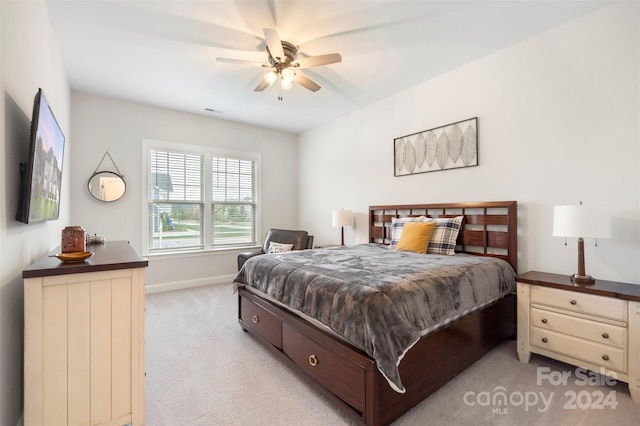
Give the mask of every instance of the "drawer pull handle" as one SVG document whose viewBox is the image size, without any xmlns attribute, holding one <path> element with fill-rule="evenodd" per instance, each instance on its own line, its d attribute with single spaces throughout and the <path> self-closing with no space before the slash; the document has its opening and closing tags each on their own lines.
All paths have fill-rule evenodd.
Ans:
<svg viewBox="0 0 640 426">
<path fill-rule="evenodd" d="M 544 318 L 540 321 L 545 324 L 548 322 L 546 318 Z"/>
<path fill-rule="evenodd" d="M 545 343 L 549 342 L 548 341 L 548 340 L 545 336 L 543 339 L 542 337 L 542 342 Z"/>
<path fill-rule="evenodd" d="M 604 339 L 608 339 L 609 338 L 609 334 L 605 332 L 605 333 L 602 334 L 602 336 Z"/>
<path fill-rule="evenodd" d="M 603 355 L 602 358 L 604 361 L 608 361 L 609 360 L 609 356 L 607 355 Z"/>
<path fill-rule="evenodd" d="M 252 322 L 255 324 L 257 324 L 260 320 L 258 315 L 254 315 L 252 318 Z"/>
<path fill-rule="evenodd" d="M 308 359 L 309 363 L 312 367 L 314 367 L 320 362 L 315 354 L 311 354 Z"/>
<path fill-rule="evenodd" d="M 570 303 L 572 305 L 576 305 L 577 303 L 577 301 L 575 300 L 571 300 Z"/>
</svg>

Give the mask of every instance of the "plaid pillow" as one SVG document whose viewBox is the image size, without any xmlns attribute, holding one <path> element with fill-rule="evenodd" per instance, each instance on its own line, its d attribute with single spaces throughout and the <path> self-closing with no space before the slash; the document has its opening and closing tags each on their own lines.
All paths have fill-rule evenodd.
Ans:
<svg viewBox="0 0 640 426">
<path fill-rule="evenodd" d="M 454 218 L 444 218 L 436 219 L 436 226 L 429 242 L 427 250 L 427 254 L 433 254 L 454 255 L 455 253 L 456 242 L 462 223 L 464 216 L 458 216 Z"/>
<path fill-rule="evenodd" d="M 412 217 L 392 218 L 391 244 L 388 248 L 395 249 L 401 237 L 404 224 L 412 222 L 422 222 L 430 220 L 425 216 L 421 216 L 417 217 Z"/>
</svg>

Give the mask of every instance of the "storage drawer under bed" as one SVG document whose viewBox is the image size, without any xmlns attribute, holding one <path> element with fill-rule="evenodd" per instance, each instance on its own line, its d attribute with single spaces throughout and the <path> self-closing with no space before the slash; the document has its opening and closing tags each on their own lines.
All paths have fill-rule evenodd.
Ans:
<svg viewBox="0 0 640 426">
<path fill-rule="evenodd" d="M 240 299 L 240 308 L 239 317 L 245 327 L 251 330 L 277 348 L 282 350 L 282 319 L 264 307 L 241 296 Z"/>
<path fill-rule="evenodd" d="M 343 401 L 358 411 L 362 412 L 365 406 L 364 395 L 366 366 L 358 365 L 351 360 L 322 346 L 306 336 L 300 331 L 291 325 L 285 322 L 282 329 L 283 341 L 283 352 L 303 370 Z"/>
</svg>

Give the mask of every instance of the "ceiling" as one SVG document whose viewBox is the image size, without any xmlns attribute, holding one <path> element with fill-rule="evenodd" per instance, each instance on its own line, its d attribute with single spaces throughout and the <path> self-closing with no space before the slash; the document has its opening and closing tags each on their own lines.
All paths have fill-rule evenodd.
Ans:
<svg viewBox="0 0 640 426">
<path fill-rule="evenodd" d="M 48 0 L 47 4 L 71 88 L 77 91 L 111 97 L 296 133 L 316 127 L 348 113 L 593 11 L 610 3 L 605 1 L 530 1 L 520 0 L 482 1 L 357 0 L 297 1 L 264 0 L 154 1 L 81 1 Z M 275 85 L 261 92 L 253 92 L 264 72 L 261 68 L 215 61 L 218 56 L 265 63 L 267 58 L 262 28 L 276 29 L 281 38 L 299 46 L 299 57 L 339 52 L 343 62 L 306 70 L 305 74 L 321 85 L 322 89 L 314 93 L 298 85 L 284 92 Z"/>
</svg>

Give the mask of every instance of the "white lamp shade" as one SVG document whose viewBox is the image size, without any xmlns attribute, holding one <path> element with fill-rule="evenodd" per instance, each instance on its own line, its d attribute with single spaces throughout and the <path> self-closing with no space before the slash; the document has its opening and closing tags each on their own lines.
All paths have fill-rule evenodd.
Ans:
<svg viewBox="0 0 640 426">
<path fill-rule="evenodd" d="M 332 226 L 337 227 L 348 227 L 353 226 L 354 219 L 354 215 L 352 210 L 341 210 L 337 211 L 332 211 Z"/>
<path fill-rule="evenodd" d="M 610 218 L 598 210 L 582 205 L 562 205 L 554 207 L 553 236 L 568 237 L 607 238 L 611 237 Z"/>
</svg>

